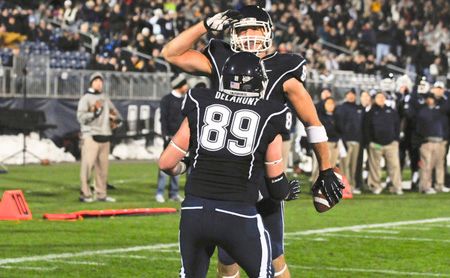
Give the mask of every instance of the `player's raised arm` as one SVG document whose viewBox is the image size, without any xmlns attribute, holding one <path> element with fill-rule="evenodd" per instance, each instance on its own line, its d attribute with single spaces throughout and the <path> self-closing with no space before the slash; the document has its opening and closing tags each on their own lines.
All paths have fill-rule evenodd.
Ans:
<svg viewBox="0 0 450 278">
<path fill-rule="evenodd" d="M 223 31 L 235 21 L 237 16 L 235 11 L 228 10 L 206 18 L 201 22 L 194 25 L 181 33 L 163 47 L 162 52 L 162 56 L 170 63 L 179 67 L 186 72 L 201 72 L 209 74 L 211 73 L 212 65 L 206 56 L 202 53 L 193 49 L 193 45 L 205 34 L 210 30 L 215 31 Z"/>
<path fill-rule="evenodd" d="M 312 145 L 318 161 L 320 172 L 319 176 L 313 187 L 314 191 L 320 189 L 325 195 L 326 199 L 333 204 L 337 203 L 342 197 L 342 192 L 343 186 L 341 181 L 333 173 L 329 159 L 329 152 L 327 144 L 328 138 L 325 129 L 319 119 L 314 105 L 310 95 L 304 87 L 302 83 L 292 77 L 283 84 L 283 88 L 294 107 L 300 120 L 307 126 L 306 130 L 308 135 L 308 140 Z"/>
<path fill-rule="evenodd" d="M 182 123 L 179 129 L 175 135 L 172 139 L 170 143 L 161 155 L 158 164 L 160 169 L 166 173 L 170 175 L 179 175 L 185 172 L 187 165 L 181 161 L 186 155 L 189 146 L 190 132 L 189 124 L 187 118 L 185 118 Z"/>
</svg>

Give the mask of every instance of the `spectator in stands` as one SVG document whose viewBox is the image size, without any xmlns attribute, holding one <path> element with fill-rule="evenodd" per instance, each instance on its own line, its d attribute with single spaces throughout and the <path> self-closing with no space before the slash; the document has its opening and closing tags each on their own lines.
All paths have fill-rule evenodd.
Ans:
<svg viewBox="0 0 450 278">
<path fill-rule="evenodd" d="M 69 26 L 75 23 L 77 19 L 78 7 L 73 7 L 72 2 L 73 1 L 67 0 L 65 1 L 64 2 L 64 12 L 62 16 L 62 20 L 65 25 L 69 25 Z"/>
<path fill-rule="evenodd" d="M 110 30 L 112 34 L 112 35 L 117 34 L 123 32 L 124 29 L 126 25 L 126 18 L 123 13 L 122 13 L 120 4 L 115 4 L 113 8 L 113 10 L 109 17 Z"/>
<path fill-rule="evenodd" d="M 446 116 L 447 108 L 436 104 L 436 95 L 430 92 L 425 94 L 425 105 L 418 111 L 417 116 L 416 130 L 422 141 L 420 148 L 420 157 L 421 163 L 420 172 L 420 192 L 427 194 L 434 194 L 437 192 L 450 192 L 450 189 L 445 186 L 445 175 L 444 162 L 446 154 L 446 147 L 448 134 L 448 123 L 446 120 Z M 435 190 L 432 186 L 433 169 L 435 172 Z"/>
<path fill-rule="evenodd" d="M 359 151 L 362 138 L 362 133 L 364 109 L 361 105 L 356 104 L 356 93 L 354 89 L 352 89 L 346 92 L 344 103 L 337 107 L 336 112 L 338 129 L 341 131 L 342 136 L 342 140 L 346 149 L 346 156 L 341 159 L 340 168 L 352 187 L 353 194 L 361 194 L 360 190 L 356 188 L 356 180 L 355 178 Z"/>
<path fill-rule="evenodd" d="M 401 174 L 399 158 L 399 118 L 397 113 L 390 107 L 386 106 L 386 97 L 384 92 L 378 91 L 375 96 L 374 103 L 364 120 L 364 135 L 368 142 L 369 158 L 369 172 L 368 185 L 374 194 L 380 194 L 384 188 L 381 185 L 381 171 L 380 162 L 382 157 L 385 158 L 387 171 L 393 185 L 391 192 L 399 195 L 403 195 L 401 180 Z"/>
<path fill-rule="evenodd" d="M 161 130 L 164 141 L 164 148 L 166 148 L 182 123 L 183 119 L 181 111 L 182 103 L 189 88 L 187 82 L 185 75 L 180 74 L 174 76 L 171 81 L 171 84 L 173 89 L 171 93 L 163 97 L 160 104 L 161 120 Z M 159 170 L 158 177 L 157 190 L 155 198 L 157 202 L 161 203 L 165 202 L 164 193 L 168 175 L 163 172 L 164 171 Z M 179 194 L 179 176 L 171 176 L 170 178 L 169 199 L 180 202 L 184 199 Z"/>
<path fill-rule="evenodd" d="M 81 132 L 82 136 L 81 143 L 81 165 L 80 170 L 81 188 L 79 201 L 84 202 L 92 202 L 96 200 L 106 202 L 115 202 L 115 199 L 107 195 L 107 182 L 109 161 L 110 145 L 110 138 L 113 130 L 121 124 L 122 120 L 121 115 L 109 98 L 103 93 L 103 74 L 96 72 L 90 76 L 90 87 L 87 91 L 81 98 L 78 104 L 77 113 L 77 118 L 81 126 Z M 94 197 L 89 186 L 89 180 L 93 169 L 95 169 L 95 195 Z"/>
</svg>

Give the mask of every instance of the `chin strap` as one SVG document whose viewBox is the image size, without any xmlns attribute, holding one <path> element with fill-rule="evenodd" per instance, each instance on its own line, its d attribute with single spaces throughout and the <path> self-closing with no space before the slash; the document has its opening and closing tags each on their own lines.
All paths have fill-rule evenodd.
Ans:
<svg viewBox="0 0 450 278">
<path fill-rule="evenodd" d="M 275 277 L 282 275 L 287 269 L 287 264 L 285 264 L 283 268 L 279 272 L 275 272 L 274 274 L 274 278 Z"/>
</svg>

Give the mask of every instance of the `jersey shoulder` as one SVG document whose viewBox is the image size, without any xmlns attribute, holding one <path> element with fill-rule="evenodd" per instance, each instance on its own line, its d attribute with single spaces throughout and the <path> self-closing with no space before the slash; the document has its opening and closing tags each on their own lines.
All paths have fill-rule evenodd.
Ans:
<svg viewBox="0 0 450 278">
<path fill-rule="evenodd" d="M 232 52 L 231 47 L 229 44 L 222 40 L 212 38 L 209 42 L 203 51 L 207 56 L 212 56 L 221 55 Z"/>
<path fill-rule="evenodd" d="M 298 54 L 290 53 L 285 53 L 281 54 L 277 53 L 277 54 L 267 60 L 268 63 L 271 60 L 271 63 L 275 64 L 274 69 L 278 72 L 275 74 L 287 76 L 285 78 L 295 78 L 303 83 L 306 81 L 307 71 L 306 67 L 307 61 L 304 57 Z M 265 63 L 266 65 L 266 60 Z"/>
<path fill-rule="evenodd" d="M 213 90 L 206 88 L 195 88 L 190 90 L 189 90 L 185 97 L 183 101 L 182 108 L 183 115 L 186 116 L 194 110 L 204 106 L 206 106 L 212 103 L 213 102 L 214 90 Z"/>
<path fill-rule="evenodd" d="M 263 100 L 258 103 L 258 111 L 264 111 L 266 118 L 267 124 L 271 125 L 274 130 L 275 130 L 277 134 L 281 134 L 283 136 L 289 135 L 292 123 L 292 112 L 288 106 L 278 101 L 270 100 Z"/>
</svg>

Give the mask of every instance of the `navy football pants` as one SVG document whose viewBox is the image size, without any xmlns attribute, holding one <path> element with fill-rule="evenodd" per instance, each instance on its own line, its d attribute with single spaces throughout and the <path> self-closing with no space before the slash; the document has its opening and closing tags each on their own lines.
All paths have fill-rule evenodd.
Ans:
<svg viewBox="0 0 450 278">
<path fill-rule="evenodd" d="M 267 198 L 257 203 L 257 212 L 261 215 L 264 227 L 269 233 L 271 242 L 272 256 L 272 260 L 277 258 L 284 253 L 284 203 Z M 219 247 L 218 252 L 219 261 L 225 265 L 230 265 L 236 262 L 226 251 Z"/>
<path fill-rule="evenodd" d="M 260 216 L 253 205 L 236 202 L 220 201 L 200 198 L 188 195 L 182 204 L 181 213 L 179 242 L 182 261 L 182 266 L 180 272 L 180 277 L 203 278 L 207 273 L 210 259 L 216 246 L 219 246 L 228 252 L 244 270 L 250 278 L 262 277 L 260 278 L 273 277 L 271 259 L 270 238 L 265 230 Z"/>
</svg>

